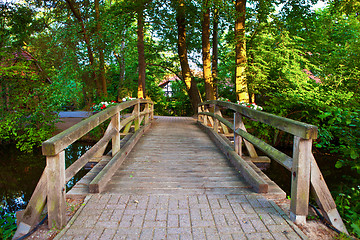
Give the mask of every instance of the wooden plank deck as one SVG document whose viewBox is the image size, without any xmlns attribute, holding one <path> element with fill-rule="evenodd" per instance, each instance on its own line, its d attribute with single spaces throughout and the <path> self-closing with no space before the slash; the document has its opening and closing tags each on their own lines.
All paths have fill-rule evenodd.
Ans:
<svg viewBox="0 0 360 240">
<path fill-rule="evenodd" d="M 162 117 L 157 119 L 150 130 L 142 137 L 101 194 L 92 194 L 87 196 L 84 204 L 74 217 L 55 239 L 197 239 L 308 239 L 301 231 L 275 203 L 256 193 L 230 164 L 226 158 L 205 133 L 201 131 L 193 118 L 186 118 Z"/>
<path fill-rule="evenodd" d="M 188 118 L 160 117 L 154 124 L 151 130 L 143 136 L 133 150 L 128 156 L 121 168 L 115 173 L 112 179 L 106 188 L 105 192 L 110 193 L 145 194 L 164 194 L 168 193 L 175 194 L 200 194 L 215 193 L 228 194 L 233 193 L 240 194 L 248 194 L 253 192 L 251 187 L 237 172 L 229 163 L 221 152 L 206 134 L 197 127 L 196 122 L 193 118 Z"/>
</svg>

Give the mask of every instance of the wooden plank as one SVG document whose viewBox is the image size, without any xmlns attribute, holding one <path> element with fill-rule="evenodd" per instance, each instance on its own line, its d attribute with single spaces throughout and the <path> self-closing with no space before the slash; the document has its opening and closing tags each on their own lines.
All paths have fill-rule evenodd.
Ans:
<svg viewBox="0 0 360 240">
<path fill-rule="evenodd" d="M 226 125 L 221 122 L 220 121 L 220 125 L 222 129 L 224 134 L 229 134 L 229 131 Z M 223 117 L 221 112 L 219 108 L 219 110 L 218 115 L 222 117 Z"/>
<path fill-rule="evenodd" d="M 60 230 L 66 223 L 66 210 L 65 187 L 65 150 L 54 156 L 46 156 L 47 166 L 47 198 L 48 220 L 48 225 L 50 229 L 54 227 Z"/>
<path fill-rule="evenodd" d="M 311 155 L 312 139 L 303 139 L 297 136 L 294 136 L 293 165 L 292 169 L 291 190 L 290 219 L 296 223 L 302 224 L 306 224 L 306 217 L 308 213 L 309 196 L 310 186 L 310 173 L 311 163 L 310 159 Z"/>
<path fill-rule="evenodd" d="M 236 104 L 227 102 L 213 100 L 209 101 L 199 104 L 201 105 L 216 104 L 220 106 L 228 108 L 240 113 L 245 116 L 255 120 L 272 126 L 284 131 L 300 137 L 304 139 L 317 139 L 318 129 L 316 126 L 304 123 L 290 119 L 278 116 L 268 113 L 261 111 L 259 111 Z"/>
<path fill-rule="evenodd" d="M 154 118 L 154 104 L 153 103 L 149 103 L 151 104 L 151 109 L 150 120 L 152 121 Z"/>
<path fill-rule="evenodd" d="M 131 101 L 127 101 L 104 110 L 82 121 L 66 130 L 55 136 L 45 141 L 42 145 L 42 149 L 43 155 L 47 156 L 51 156 L 55 155 L 77 140 L 83 136 L 91 130 L 122 110 L 137 104 L 139 103 L 139 100 L 135 100 Z"/>
<path fill-rule="evenodd" d="M 216 133 L 218 133 L 219 127 L 219 120 L 216 118 L 214 118 L 214 121 L 213 128 Z M 216 105 L 214 105 L 214 113 L 215 115 L 219 115 L 220 114 L 220 110 L 218 106 Z"/>
<path fill-rule="evenodd" d="M 120 114 L 119 112 L 113 116 L 111 120 L 110 124 L 115 131 L 115 133 L 112 138 L 112 155 L 114 156 L 120 149 Z"/>
<path fill-rule="evenodd" d="M 246 147 L 251 158 L 257 158 L 258 156 L 258 154 L 257 154 L 255 149 L 253 145 L 246 140 L 244 140 L 245 146 Z M 239 128 L 246 132 L 247 132 L 246 128 L 242 120 L 242 118 L 240 122 L 240 126 Z"/>
<path fill-rule="evenodd" d="M 144 122 L 145 125 L 149 123 L 150 119 L 149 118 L 150 114 L 149 116 L 150 112 L 150 108 L 149 110 L 150 105 L 148 104 L 146 104 L 145 107 L 144 112 L 145 110 L 145 124 Z"/>
<path fill-rule="evenodd" d="M 104 135 L 96 144 L 85 153 L 76 161 L 66 169 L 65 174 L 65 181 L 67 182 L 90 160 L 94 157 L 99 150 L 100 149 L 107 145 L 107 144 L 114 135 L 116 135 L 116 129 L 112 129 Z"/>
<path fill-rule="evenodd" d="M 319 168 L 313 155 L 311 154 L 311 184 L 312 192 L 314 193 L 316 202 L 322 211 L 324 216 L 335 228 L 344 233 L 349 234 L 336 207 L 335 201 L 334 201 L 326 183 Z"/>
<path fill-rule="evenodd" d="M 89 189 L 91 193 L 101 193 L 110 179 L 122 163 L 128 154 L 132 149 L 143 134 L 150 128 L 151 124 L 152 123 L 149 123 L 133 134 L 132 136 L 127 142 L 120 150 L 110 161 L 102 170 L 91 182 L 89 186 Z"/>
<path fill-rule="evenodd" d="M 240 156 L 242 156 L 242 137 L 236 133 L 236 129 L 240 128 L 240 124 L 242 121 L 241 119 L 242 117 L 240 113 L 235 112 L 234 115 L 234 125 L 233 129 L 235 130 L 234 133 L 234 148 L 236 153 Z"/>
<path fill-rule="evenodd" d="M 126 126 L 129 124 L 127 123 L 132 123 L 132 121 L 138 116 L 134 115 L 132 115 L 120 121 L 120 130 Z"/>
<path fill-rule="evenodd" d="M 205 132 L 209 134 L 210 137 L 221 150 L 230 161 L 246 180 L 257 192 L 262 193 L 268 193 L 268 185 L 263 178 L 260 177 L 252 167 L 250 167 L 248 163 L 242 158 L 223 140 L 219 134 L 218 134 L 212 129 L 198 122 L 198 124 Z"/>
<path fill-rule="evenodd" d="M 214 126 L 214 119 L 210 117 L 206 116 L 205 116 L 207 120 L 208 118 L 209 123 L 210 121 L 211 126 Z M 209 113 L 209 109 L 207 108 L 205 108 L 204 112 L 205 112 Z"/>
<path fill-rule="evenodd" d="M 237 129 L 236 132 L 238 134 L 248 141 L 254 145 L 262 151 L 267 155 L 276 161 L 290 171 L 291 171 L 292 167 L 292 162 L 293 162 L 292 158 L 285 154 L 268 144 L 241 129 Z M 232 128 L 232 124 L 228 121 L 225 119 L 218 116 L 215 116 L 217 118 L 230 128 Z M 201 114 L 214 116 L 214 114 L 213 113 L 209 113 L 203 112 Z"/>
<path fill-rule="evenodd" d="M 135 133 L 140 127 L 140 104 L 135 104 L 137 105 L 134 105 L 133 115 L 137 116 L 136 117 L 134 121 L 135 129 Z"/>
<path fill-rule="evenodd" d="M 23 211 L 22 216 L 19 220 L 19 222 L 23 222 L 27 224 L 32 227 L 36 225 L 40 220 L 40 217 L 43 211 L 46 204 L 47 190 L 47 169 L 46 166 L 39 181 L 27 205 L 25 210 Z"/>
</svg>

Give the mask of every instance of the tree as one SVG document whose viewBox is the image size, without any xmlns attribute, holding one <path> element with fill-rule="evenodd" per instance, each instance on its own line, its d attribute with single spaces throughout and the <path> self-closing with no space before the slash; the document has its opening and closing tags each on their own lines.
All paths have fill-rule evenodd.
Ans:
<svg viewBox="0 0 360 240">
<path fill-rule="evenodd" d="M 146 71 L 144 43 L 144 15 L 143 17 L 144 9 L 144 5 L 142 4 L 138 7 L 137 14 L 137 23 L 138 27 L 137 32 L 137 38 L 138 58 L 139 67 L 138 84 L 138 92 L 137 97 L 140 98 L 145 98 L 145 77 Z"/>
<path fill-rule="evenodd" d="M 205 84 L 206 101 L 207 100 L 214 100 L 215 98 L 214 87 L 211 68 L 210 42 L 210 13 L 209 0 L 203 0 L 202 15 L 202 49 L 203 71 L 203 76 Z"/>
<path fill-rule="evenodd" d="M 246 0 L 236 0 L 235 5 L 236 14 L 235 27 L 235 60 L 236 64 L 235 69 L 235 82 L 236 88 L 237 100 L 242 101 L 249 102 L 249 97 L 247 88 L 246 73 L 246 65 L 247 61 L 246 52 L 246 40 L 245 31 L 246 9 Z"/>
<path fill-rule="evenodd" d="M 189 95 L 192 106 L 195 113 L 197 112 L 198 105 L 202 100 L 198 89 L 195 81 L 191 75 L 191 71 L 189 66 L 187 53 L 186 32 L 186 27 L 185 8 L 186 10 L 185 4 L 183 0 L 179 0 L 175 3 L 176 7 L 176 18 L 178 30 L 178 53 L 180 61 L 181 68 L 182 74 L 182 78 L 185 83 L 187 91 Z"/>
</svg>

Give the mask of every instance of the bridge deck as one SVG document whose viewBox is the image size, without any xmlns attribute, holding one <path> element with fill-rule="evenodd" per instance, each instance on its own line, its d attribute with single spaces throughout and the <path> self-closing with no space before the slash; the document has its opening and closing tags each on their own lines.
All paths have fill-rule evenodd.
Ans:
<svg viewBox="0 0 360 240">
<path fill-rule="evenodd" d="M 255 193 L 240 175 L 229 164 L 227 160 L 205 133 L 198 128 L 192 118 L 163 118 L 157 120 L 149 131 L 139 141 L 107 186 L 104 194 L 89 195 L 86 199 L 86 203 L 71 223 L 58 235 L 58 239 L 251 239 L 301 239 L 305 238 L 301 232 L 274 203 Z"/>
</svg>

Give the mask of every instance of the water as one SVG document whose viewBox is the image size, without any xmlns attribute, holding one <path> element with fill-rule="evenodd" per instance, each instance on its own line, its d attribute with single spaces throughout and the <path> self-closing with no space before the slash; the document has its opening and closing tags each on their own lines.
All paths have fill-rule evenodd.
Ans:
<svg viewBox="0 0 360 240">
<path fill-rule="evenodd" d="M 335 167 L 335 164 L 339 157 L 340 156 L 326 152 L 318 151 L 318 150 L 313 152 L 314 156 L 322 174 L 328 187 L 331 192 L 339 192 L 343 187 L 353 183 L 343 176 L 345 176 L 356 179 L 358 176 L 356 172 L 351 170 L 349 167 L 343 167 L 339 169 Z M 264 173 L 272 180 L 282 189 L 286 192 L 287 196 L 290 196 L 291 190 L 291 173 L 274 160 L 272 160 L 270 166 Z M 285 153 L 289 156 L 292 156 L 292 149 L 278 149 Z"/>
<path fill-rule="evenodd" d="M 2 215 L 6 213 L 12 213 L 25 208 L 41 176 L 46 164 L 46 160 L 44 156 L 42 156 L 41 149 L 35 149 L 33 153 L 24 153 L 16 149 L 15 145 L 10 144 L 6 145 L 0 145 L 0 214 Z M 66 168 L 80 157 L 84 153 L 91 148 L 91 145 L 87 143 L 74 143 L 65 150 L 66 160 Z M 81 170 L 67 184 L 67 189 L 69 189 L 82 177 L 86 174 L 87 170 Z"/>
</svg>

